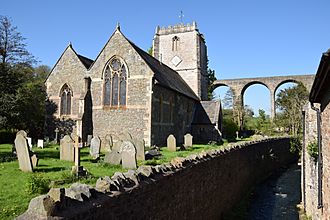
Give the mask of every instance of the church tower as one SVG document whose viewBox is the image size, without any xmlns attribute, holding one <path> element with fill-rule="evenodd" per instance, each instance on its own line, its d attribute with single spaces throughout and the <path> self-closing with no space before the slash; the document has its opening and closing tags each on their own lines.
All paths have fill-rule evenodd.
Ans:
<svg viewBox="0 0 330 220">
<path fill-rule="evenodd" d="M 157 27 L 153 42 L 153 56 L 160 61 L 178 72 L 185 81 L 192 89 L 201 100 L 207 100 L 207 50 L 204 37 L 198 30 L 196 22 L 192 22 L 194 23 L 185 25 L 182 23 L 174 26 L 164 27 Z"/>
</svg>

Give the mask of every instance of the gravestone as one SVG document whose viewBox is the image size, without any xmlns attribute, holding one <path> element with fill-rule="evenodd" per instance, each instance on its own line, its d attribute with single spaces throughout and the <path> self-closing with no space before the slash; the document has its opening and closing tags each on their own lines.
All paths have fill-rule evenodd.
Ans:
<svg viewBox="0 0 330 220">
<path fill-rule="evenodd" d="M 167 147 L 169 151 L 176 151 L 176 137 L 175 139 L 174 134 L 173 136 L 172 134 L 168 136 L 167 141 Z"/>
<path fill-rule="evenodd" d="M 17 133 L 16 137 L 15 141 L 14 141 L 18 159 L 19 163 L 19 169 L 25 172 L 33 172 L 33 168 L 29 152 L 29 150 L 26 137 L 22 136 L 25 134 L 20 134 L 22 133 L 18 134 Z"/>
<path fill-rule="evenodd" d="M 113 150 L 110 152 L 106 153 L 104 160 L 105 163 L 113 164 L 115 165 L 119 165 L 121 163 L 122 157 L 120 152 Z"/>
<path fill-rule="evenodd" d="M 32 138 L 28 137 L 26 137 L 28 144 L 28 145 L 31 151 L 32 147 Z"/>
<path fill-rule="evenodd" d="M 91 145 L 91 141 L 93 137 L 92 135 L 88 135 L 87 138 L 87 144 L 86 142 L 87 146 L 89 146 Z"/>
<path fill-rule="evenodd" d="M 115 151 L 120 152 L 120 150 L 122 145 L 122 141 L 117 141 L 115 142 L 114 142 L 112 147 L 112 151 Z"/>
<path fill-rule="evenodd" d="M 112 136 L 109 134 L 108 133 L 105 137 L 105 151 L 110 152 L 112 149 L 113 144 L 112 140 Z"/>
<path fill-rule="evenodd" d="M 95 137 L 93 137 L 91 141 L 90 148 L 90 155 L 91 155 L 93 159 L 95 159 L 99 158 L 100 148 L 100 146 L 101 142 L 99 137 L 97 136 Z"/>
<path fill-rule="evenodd" d="M 33 154 L 31 157 L 32 167 L 35 168 L 37 167 L 39 159 L 36 155 L 37 154 Z"/>
<path fill-rule="evenodd" d="M 37 143 L 37 147 L 40 148 L 42 148 L 43 150 L 44 145 L 44 141 L 42 139 L 38 139 Z"/>
<path fill-rule="evenodd" d="M 80 143 L 80 139 L 82 139 L 77 135 L 72 135 L 72 136 L 74 140 L 74 166 L 72 168 L 72 173 L 76 174 L 78 177 L 83 176 L 85 176 L 87 174 L 85 169 L 80 164 L 80 148 L 84 147 L 83 146 L 83 143 Z"/>
<path fill-rule="evenodd" d="M 143 139 L 142 140 L 138 139 L 133 139 L 133 143 L 136 149 L 136 156 L 137 160 L 139 160 L 144 161 L 145 159 L 145 143 Z"/>
<path fill-rule="evenodd" d="M 19 133 L 20 134 L 24 137 L 27 138 L 27 133 L 23 130 L 21 130 L 17 132 L 16 135 L 16 137 Z"/>
<path fill-rule="evenodd" d="M 193 143 L 192 144 L 193 140 L 193 136 L 191 134 L 187 133 L 188 134 L 184 135 L 184 147 L 187 148 L 192 147 Z"/>
<path fill-rule="evenodd" d="M 57 128 L 54 130 L 55 134 L 55 142 L 57 145 L 58 141 L 58 137 L 59 129 Z"/>
<path fill-rule="evenodd" d="M 60 141 L 60 160 L 70 161 L 74 161 L 74 143 L 70 135 L 65 135 Z"/>
<path fill-rule="evenodd" d="M 118 139 L 119 137 L 119 140 L 123 141 L 127 141 L 132 140 L 132 138 L 131 134 L 127 131 L 122 131 L 124 132 L 120 133 Z"/>
<path fill-rule="evenodd" d="M 122 162 L 122 166 L 123 168 L 132 169 L 136 169 L 137 167 L 136 154 L 136 150 L 132 142 L 128 141 L 124 141 L 122 144 L 121 150 Z"/>
</svg>

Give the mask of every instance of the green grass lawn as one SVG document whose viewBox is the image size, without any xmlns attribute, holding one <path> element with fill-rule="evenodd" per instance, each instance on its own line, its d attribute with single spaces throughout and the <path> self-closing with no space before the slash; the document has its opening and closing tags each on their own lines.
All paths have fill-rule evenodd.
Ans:
<svg viewBox="0 0 330 220">
<path fill-rule="evenodd" d="M 17 159 L 11 156 L 11 145 L 7 144 L 2 144 L 0 147 L 0 184 L 1 188 L 0 193 L 0 219 L 11 219 L 23 213 L 28 207 L 29 201 L 40 194 L 45 194 L 49 190 L 35 192 L 31 192 L 31 188 L 36 184 L 40 183 L 40 180 L 45 180 L 47 184 L 47 188 L 50 181 L 55 181 L 54 187 L 68 187 L 74 182 L 80 182 L 94 185 L 98 178 L 104 176 L 111 176 L 116 172 L 126 172 L 126 170 L 121 168 L 121 166 L 110 165 L 102 162 L 102 160 L 98 161 L 93 160 L 89 155 L 89 148 L 83 148 L 81 151 L 81 165 L 88 170 L 89 177 L 85 179 L 78 179 L 72 178 L 71 169 L 74 163 L 60 160 L 59 146 L 55 145 L 49 146 L 42 149 L 33 148 L 34 152 L 38 155 L 39 161 L 38 167 L 34 169 L 34 173 L 25 173 L 19 170 L 19 167 Z M 155 159 L 138 162 L 138 166 L 145 165 L 155 165 L 168 162 L 177 157 L 185 157 L 191 154 L 212 149 L 226 148 L 227 143 L 220 145 L 195 145 L 187 150 L 172 152 L 168 151 L 167 148 L 161 148 L 162 155 Z M 101 158 L 104 158 L 104 154 L 101 154 Z"/>
</svg>

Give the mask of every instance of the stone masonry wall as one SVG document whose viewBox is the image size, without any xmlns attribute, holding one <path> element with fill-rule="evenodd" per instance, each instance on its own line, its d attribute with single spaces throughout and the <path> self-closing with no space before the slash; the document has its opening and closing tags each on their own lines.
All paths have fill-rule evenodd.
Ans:
<svg viewBox="0 0 330 220">
<path fill-rule="evenodd" d="M 213 150 L 192 155 L 185 158 L 176 158 L 171 163 L 154 166 L 141 166 L 135 171 L 131 170 L 125 173 L 116 173 L 111 178 L 105 177 L 98 180 L 95 189 L 83 184 L 73 184 L 69 189 L 51 189 L 49 193 L 35 198 L 31 200 L 28 211 L 17 219 L 138 219 L 221 219 L 234 205 L 238 203 L 241 199 L 255 183 L 263 179 L 273 171 L 295 160 L 295 156 L 289 152 L 290 144 L 290 138 L 274 138 L 253 142 L 236 144 L 229 150 Z"/>
<path fill-rule="evenodd" d="M 323 196 L 323 219 L 330 219 L 330 107 L 329 103 L 330 93 L 329 89 L 326 96 L 327 101 L 325 105 L 322 105 L 323 109 L 321 115 L 321 123 L 322 145 L 323 167 L 323 174 L 322 178 L 323 190 L 322 188 Z"/>
</svg>

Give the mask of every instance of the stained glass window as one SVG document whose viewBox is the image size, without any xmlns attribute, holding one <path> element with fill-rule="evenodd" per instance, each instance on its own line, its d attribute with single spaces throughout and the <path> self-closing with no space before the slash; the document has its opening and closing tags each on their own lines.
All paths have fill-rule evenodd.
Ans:
<svg viewBox="0 0 330 220">
<path fill-rule="evenodd" d="M 72 93 L 69 87 L 66 84 L 62 87 L 61 92 L 61 102 L 60 115 L 70 115 L 71 113 L 71 99 Z"/>
</svg>

